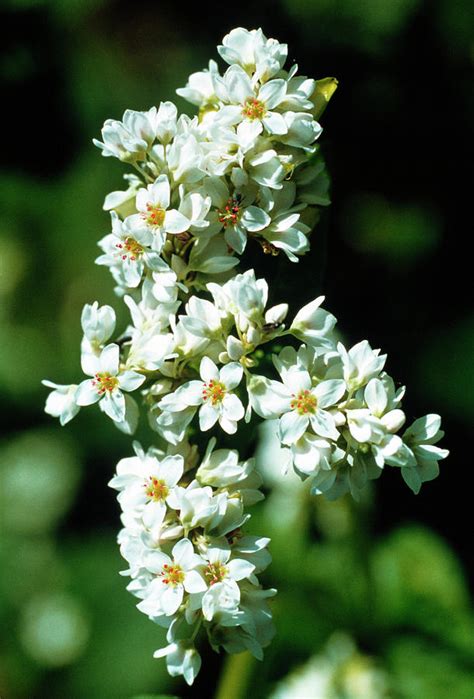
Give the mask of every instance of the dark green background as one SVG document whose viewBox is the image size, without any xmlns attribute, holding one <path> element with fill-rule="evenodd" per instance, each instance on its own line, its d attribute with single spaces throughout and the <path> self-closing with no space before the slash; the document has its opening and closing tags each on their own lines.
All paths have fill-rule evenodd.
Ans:
<svg viewBox="0 0 474 699">
<path fill-rule="evenodd" d="M 0 625 L 0 694 L 3 699 L 123 699 L 145 692 L 171 691 L 182 696 L 213 696 L 222 658 L 204 650 L 205 669 L 191 690 L 167 678 L 162 663 L 150 657 L 161 642 L 161 631 L 134 609 L 134 602 L 117 572 L 124 566 L 114 544 L 119 515 L 113 492 L 106 486 L 117 460 L 130 453 L 130 442 L 93 409 L 85 410 L 65 430 L 42 412 L 46 391 L 39 383 L 43 377 L 60 383 L 79 382 L 80 313 L 84 303 L 96 300 L 118 306 L 107 271 L 94 265 L 96 241 L 109 230 L 108 216 L 101 210 L 104 194 L 121 186 L 122 164 L 102 157 L 92 144 L 106 118 L 120 118 L 125 108 L 144 109 L 169 98 L 190 114 L 192 110 L 173 91 L 216 56 L 216 45 L 233 26 L 262 27 L 267 35 L 289 44 L 289 64 L 296 60 L 302 73 L 317 78 L 336 76 L 341 84 L 323 118 L 322 146 L 333 181 L 331 206 L 313 235 L 311 253 L 296 266 L 283 259 L 269 260 L 251 250 L 243 262 L 273 280 L 274 302 L 289 300 L 295 308 L 323 292 L 348 344 L 366 338 L 389 355 L 387 370 L 408 388 L 405 409 L 409 420 L 431 411 L 443 415 L 449 459 L 441 463 L 441 475 L 415 498 L 394 468 L 386 471 L 366 503 L 356 507 L 347 502 L 315 506 L 301 496 L 301 512 L 289 530 L 280 530 L 264 507 L 256 511 L 249 530 L 271 536 L 275 561 L 264 582 L 281 590 L 274 607 L 279 634 L 253 678 L 252 696 L 266 697 L 276 680 L 322 647 L 333 630 L 345 630 L 387 673 L 392 697 L 404 699 L 470 699 L 474 691 L 474 625 L 468 591 L 473 582 L 470 425 L 474 414 L 472 260 L 468 250 L 472 229 L 472 71 L 473 45 L 472 6 L 467 0 L 343 0 L 212 3 L 115 2 L 108 0 L 9 0 L 1 9 L 2 149 L 0 236 L 0 525 Z"/>
</svg>

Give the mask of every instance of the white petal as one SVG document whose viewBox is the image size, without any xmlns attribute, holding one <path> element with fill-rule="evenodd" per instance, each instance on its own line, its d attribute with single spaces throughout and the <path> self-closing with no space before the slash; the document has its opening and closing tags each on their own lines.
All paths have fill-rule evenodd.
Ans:
<svg viewBox="0 0 474 699">
<path fill-rule="evenodd" d="M 191 558 L 194 554 L 194 548 L 190 540 L 186 538 L 183 538 L 175 544 L 173 548 L 172 553 L 174 559 L 176 563 L 186 569 L 188 567 L 187 563 L 191 563 Z"/>
<path fill-rule="evenodd" d="M 315 414 L 310 417 L 312 427 L 315 433 L 322 437 L 325 437 L 337 440 L 339 436 L 339 432 L 337 431 L 335 421 L 332 415 L 326 411 L 318 409 Z"/>
<path fill-rule="evenodd" d="M 291 411 L 285 414 L 280 418 L 279 429 L 280 427 L 281 441 L 285 444 L 290 445 L 298 440 L 304 433 L 308 426 L 308 416 L 299 415 L 296 411 Z"/>
<path fill-rule="evenodd" d="M 143 524 L 149 529 L 158 529 L 160 528 L 166 514 L 166 506 L 164 502 L 158 501 L 150 501 L 145 506 L 142 515 Z"/>
<path fill-rule="evenodd" d="M 192 593 L 197 593 L 204 592 L 207 588 L 207 584 L 198 572 L 194 570 L 191 570 L 186 573 L 184 581 L 184 587 L 187 592 Z"/>
<path fill-rule="evenodd" d="M 237 136 L 241 147 L 246 150 L 253 145 L 255 141 L 262 132 L 263 128 L 261 121 L 256 119 L 252 120 L 246 119 L 241 122 L 237 128 Z"/>
<path fill-rule="evenodd" d="M 247 241 L 247 236 L 245 230 L 240 224 L 235 227 L 230 227 L 226 229 L 225 234 L 225 240 L 232 249 L 238 254 L 242 254 L 245 249 Z"/>
<path fill-rule="evenodd" d="M 184 467 L 184 458 L 180 455 L 175 455 L 173 456 L 167 456 L 160 464 L 158 470 L 158 477 L 164 480 L 168 487 L 173 487 L 177 484 L 183 473 Z"/>
<path fill-rule="evenodd" d="M 239 385 L 242 378 L 243 373 L 243 369 L 242 365 L 236 362 L 231 362 L 223 367 L 220 372 L 220 379 L 227 389 L 232 389 Z"/>
<path fill-rule="evenodd" d="M 271 221 L 270 216 L 260 208 L 255 206 L 250 206 L 246 208 L 242 217 L 242 223 L 247 230 L 251 232 L 256 232 L 261 230 L 269 225 Z"/>
<path fill-rule="evenodd" d="M 90 379 L 81 382 L 78 387 L 75 396 L 75 400 L 78 406 L 85 406 L 90 405 L 99 401 L 101 397 L 99 394 L 97 388 L 93 384 L 92 380 Z"/>
<path fill-rule="evenodd" d="M 181 604 L 183 597 L 183 585 L 178 585 L 175 587 L 168 586 L 161 596 L 160 601 L 161 606 L 166 616 L 171 616 L 177 611 Z"/>
<path fill-rule="evenodd" d="M 377 417 L 381 417 L 385 411 L 387 406 L 387 394 L 384 386 L 381 380 L 374 378 L 369 381 L 364 392 L 364 399 L 373 415 Z"/>
<path fill-rule="evenodd" d="M 207 383 L 212 380 L 215 381 L 219 381 L 219 371 L 215 363 L 208 357 L 204 356 L 201 361 L 200 366 L 200 375 L 203 381 Z"/>
<path fill-rule="evenodd" d="M 176 234 L 181 233 L 185 231 L 190 227 L 191 223 L 188 218 L 187 218 L 177 210 L 170 210 L 165 212 L 165 217 L 163 226 L 167 233 Z"/>
<path fill-rule="evenodd" d="M 206 431 L 210 429 L 214 426 L 217 421 L 219 417 L 219 412 L 208 403 L 204 403 L 201 407 L 199 411 L 199 423 L 201 431 Z"/>
<path fill-rule="evenodd" d="M 314 390 L 314 394 L 317 399 L 318 408 L 325 408 L 334 405 L 340 401 L 346 390 L 346 385 L 344 381 L 336 379 L 334 380 L 329 380 L 321 382 Z"/>
<path fill-rule="evenodd" d="M 224 397 L 222 404 L 223 410 L 223 417 L 228 420 L 237 421 L 243 418 L 245 413 L 243 405 L 241 401 L 237 395 L 228 393 Z"/>
<path fill-rule="evenodd" d="M 238 581 L 247 578 L 252 574 L 256 567 L 248 561 L 241 559 L 232 559 L 227 565 L 229 571 L 229 575 L 233 580 Z"/>
<path fill-rule="evenodd" d="M 168 208 L 170 201 L 170 184 L 167 175 L 163 174 L 158 177 L 153 185 L 148 188 L 145 206 L 146 209 L 146 204 L 150 201 L 155 205 L 164 209 Z M 139 193 L 145 191 L 141 189 Z M 138 196 L 137 199 L 137 209 L 138 205 Z"/>
<path fill-rule="evenodd" d="M 134 371 L 125 371 L 117 377 L 119 385 L 122 390 L 128 391 L 132 391 L 139 387 L 144 382 L 146 377 L 139 373 Z"/>
<path fill-rule="evenodd" d="M 106 392 L 100 404 L 101 409 L 113 420 L 117 422 L 122 422 L 125 417 L 125 399 L 120 390 L 115 389 L 111 392 Z"/>
<path fill-rule="evenodd" d="M 286 94 L 287 88 L 287 84 L 285 80 L 281 79 L 275 79 L 267 82 L 261 87 L 258 95 L 258 99 L 264 102 L 267 108 L 271 110 L 275 107 L 282 101 Z"/>
<path fill-rule="evenodd" d="M 275 112 L 268 112 L 263 119 L 263 123 L 267 131 L 271 134 L 279 135 L 283 135 L 287 133 L 288 129 L 287 125 L 282 115 Z"/>
<path fill-rule="evenodd" d="M 109 373 L 112 375 L 117 375 L 119 368 L 119 352 L 120 354 L 119 346 L 115 344 L 108 344 L 102 351 L 100 357 L 100 371 L 105 373 Z"/>
</svg>

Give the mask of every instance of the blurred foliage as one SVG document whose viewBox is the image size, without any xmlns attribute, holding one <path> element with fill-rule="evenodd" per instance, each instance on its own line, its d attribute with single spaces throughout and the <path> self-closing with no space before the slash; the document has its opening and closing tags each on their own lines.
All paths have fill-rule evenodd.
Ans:
<svg viewBox="0 0 474 699">
<path fill-rule="evenodd" d="M 450 456 L 439 478 L 414 498 L 392 472 L 363 503 L 314 501 L 296 478 L 281 479 L 268 440 L 258 450 L 269 494 L 250 522 L 250 531 L 272 537 L 273 564 L 265 582 L 280 589 L 274 605 L 278 634 L 263 663 L 251 667 L 252 697 L 269 698 L 287 675 L 309 667 L 332 668 L 338 699 L 360 697 L 345 679 L 381 671 L 388 698 L 395 699 L 464 699 L 474 694 L 474 619 L 470 606 L 469 582 L 473 580 L 471 533 L 464 516 L 470 509 L 470 489 L 459 487 L 470 441 L 466 431 L 474 413 L 471 266 L 465 234 L 472 218 L 470 184 L 463 174 L 474 111 L 472 95 L 473 12 L 468 0 L 365 0 L 265 0 L 226 6 L 209 2 L 187 8 L 144 0 L 7 0 L 2 4 L 0 73 L 6 115 L 0 181 L 0 396 L 4 409 L 0 426 L 0 619 L 0 696 L 4 699 L 126 699 L 170 693 L 182 697 L 213 696 L 223 659 L 211 653 L 204 660 L 206 669 L 191 690 L 170 679 L 151 653 L 162 644 L 163 631 L 139 614 L 118 572 L 123 565 L 115 541 L 119 510 L 107 486 L 115 461 L 130 452 L 130 442 L 92 407 L 63 431 L 43 414 L 43 377 L 65 384 L 79 379 L 80 312 L 84 303 L 99 299 L 116 307 L 110 277 L 93 263 L 97 240 L 109 230 L 108 216 L 101 210 L 104 194 L 121 186 L 123 169 L 95 152 L 91 144 L 106 117 L 119 118 L 125 108 L 142 109 L 174 97 L 174 90 L 215 56 L 215 45 L 232 26 L 261 26 L 268 35 L 290 43 L 290 61 L 298 60 L 302 72 L 313 76 L 336 75 L 340 86 L 323 117 L 323 147 L 333 178 L 333 204 L 313 235 L 312 251 L 297 269 L 265 258 L 253 260 L 258 273 L 272 278 L 280 300 L 300 305 L 322 290 L 351 342 L 366 337 L 390 353 L 390 371 L 409 386 L 407 412 L 417 416 L 430 410 L 444 414 Z M 190 107 L 176 98 L 179 108 L 191 113 Z"/>
</svg>

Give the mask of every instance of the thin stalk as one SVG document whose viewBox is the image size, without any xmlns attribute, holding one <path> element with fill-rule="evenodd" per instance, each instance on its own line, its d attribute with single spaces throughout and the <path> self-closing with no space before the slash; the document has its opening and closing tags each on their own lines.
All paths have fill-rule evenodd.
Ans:
<svg viewBox="0 0 474 699">
<path fill-rule="evenodd" d="M 255 660 L 249 652 L 246 651 L 238 654 L 231 654 L 226 657 L 215 697 L 215 699 L 246 699 L 250 694 L 248 687 L 253 671 Z"/>
</svg>

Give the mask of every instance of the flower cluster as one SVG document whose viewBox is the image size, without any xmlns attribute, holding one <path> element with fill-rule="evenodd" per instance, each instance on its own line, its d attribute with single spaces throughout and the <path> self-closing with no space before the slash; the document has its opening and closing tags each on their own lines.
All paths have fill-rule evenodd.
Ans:
<svg viewBox="0 0 474 699">
<path fill-rule="evenodd" d="M 126 175 L 127 190 L 109 193 L 103 206 L 111 214 L 111 232 L 101 239 L 97 264 L 108 266 L 130 316 L 127 327 L 115 337 L 116 316 L 112 307 L 87 304 L 82 313 L 81 365 L 86 378 L 73 386 L 44 382 L 51 390 L 45 410 L 65 424 L 84 407 L 95 403 L 124 433 L 133 434 L 144 413 L 160 445 L 146 452 L 135 443 L 135 456 L 120 461 L 110 485 L 119 491 L 123 527 L 118 539 L 131 579 L 128 589 L 139 598 L 138 609 L 167 630 L 168 645 L 154 655 L 167 657 L 168 671 L 192 683 L 201 663 L 194 643 L 200 628 L 205 630 L 212 646 L 233 653 L 248 649 L 258 658 L 274 633 L 267 599 L 276 591 L 262 589 L 256 575 L 269 564 L 268 539 L 246 535 L 242 528 L 248 518 L 244 508 L 262 498 L 252 459 L 242 462 L 236 450 L 215 448 L 215 437 L 210 440 L 202 460 L 190 436 L 210 431 L 232 435 L 255 417 L 276 422 L 283 464 L 291 465 L 302 479 L 311 478 L 312 492 L 334 499 L 349 490 L 355 498 L 369 480 L 379 477 L 385 465 L 400 468 L 403 478 L 415 492 L 438 472 L 437 462 L 449 453 L 435 446 L 442 435 L 439 415 L 426 415 L 404 431 L 403 392 L 383 369 L 387 358 L 364 341 L 347 350 L 335 337 L 336 317 L 322 308 L 323 296 L 309 302 L 287 323 L 288 303 L 268 307 L 268 284 L 251 269 L 240 273 L 235 268 L 249 241 L 257 242 L 265 253 L 277 254 L 282 250 L 293 263 L 309 248 L 309 232 L 317 217 L 317 206 L 327 204 L 327 176 L 315 142 L 321 131 L 318 118 L 329 95 L 328 79 L 318 82 L 284 69 L 287 47 L 257 30 L 238 29 L 225 36 L 217 51 L 229 66 L 222 75 L 212 60 L 207 70 L 194 74 L 178 93 L 200 108 L 197 117 L 180 116 L 170 101 L 146 112 L 125 111 L 122 121 L 107 120 L 102 131 L 102 155 L 116 157 L 136 170 Z M 269 361 L 274 343 L 281 348 L 273 357 L 274 372 Z"/>
<path fill-rule="evenodd" d="M 120 550 L 130 567 L 122 573 L 132 578 L 128 588 L 140 601 L 136 607 L 152 620 L 167 629 L 168 646 L 155 652 L 155 657 L 166 656 L 170 675 L 182 674 L 188 683 L 192 683 L 202 662 L 193 642 L 200 628 L 205 629 L 212 647 L 234 653 L 248 649 L 258 658 L 262 659 L 262 648 L 269 643 L 274 634 L 270 611 L 265 600 L 277 591 L 260 587 L 256 574 L 265 569 L 271 560 L 266 547 L 270 539 L 242 534 L 241 526 L 249 519 L 243 508 L 263 498 L 258 488 L 261 482 L 251 459 L 241 463 L 237 450 L 214 449 L 216 440 L 212 439 L 199 466 L 197 451 L 185 441 L 167 454 L 155 449 L 146 452 L 135 442 L 135 456 L 121 460 L 109 485 L 118 490 L 124 527 L 119 535 Z"/>
</svg>

